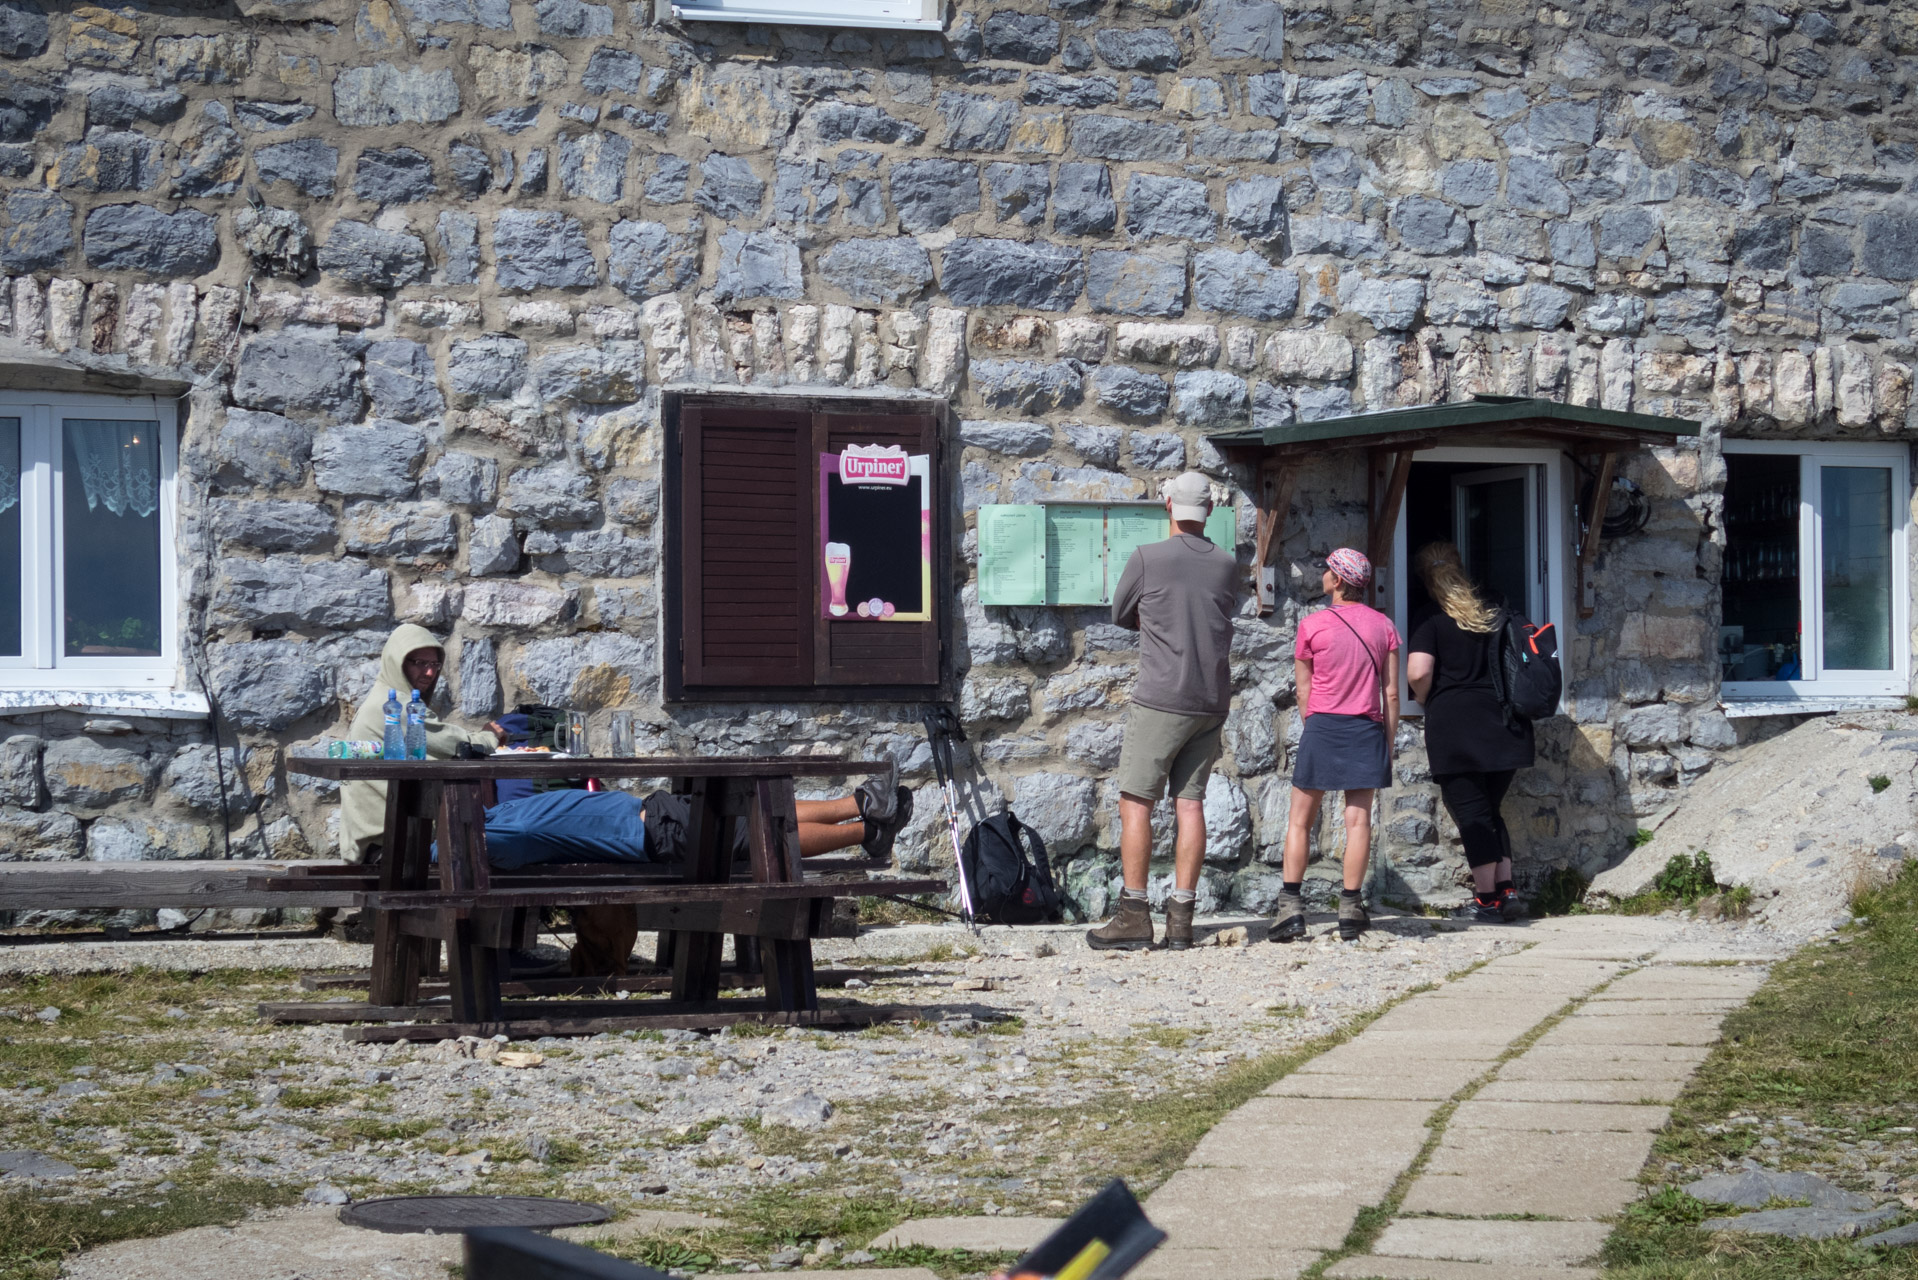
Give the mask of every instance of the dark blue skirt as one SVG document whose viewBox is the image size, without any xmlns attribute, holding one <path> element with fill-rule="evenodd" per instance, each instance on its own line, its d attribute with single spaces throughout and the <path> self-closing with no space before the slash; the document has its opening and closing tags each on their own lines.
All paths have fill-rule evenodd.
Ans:
<svg viewBox="0 0 1918 1280">
<path fill-rule="evenodd" d="M 1292 782 L 1295 787 L 1314 791 L 1377 789 L 1391 785 L 1391 764 L 1385 725 L 1369 717 L 1320 713 L 1307 716 L 1294 765 Z"/>
</svg>

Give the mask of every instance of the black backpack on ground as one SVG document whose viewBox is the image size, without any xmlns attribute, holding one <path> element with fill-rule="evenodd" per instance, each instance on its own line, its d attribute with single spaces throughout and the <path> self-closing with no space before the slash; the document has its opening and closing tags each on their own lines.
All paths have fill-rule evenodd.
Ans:
<svg viewBox="0 0 1918 1280">
<path fill-rule="evenodd" d="M 1060 917 L 1060 899 L 1050 871 L 1045 845 L 1040 836 L 1009 811 L 990 817 L 974 826 L 965 840 L 961 855 L 973 898 L 976 919 L 982 922 L 1018 925 L 1057 921 Z"/>
<path fill-rule="evenodd" d="M 1557 714 L 1564 683 L 1558 657 L 1554 624 L 1533 627 L 1524 617 L 1508 610 L 1501 610 L 1490 639 L 1494 649 L 1490 672 L 1495 694 L 1509 725 L 1519 720 L 1534 721 Z"/>
<path fill-rule="evenodd" d="M 961 878 L 962 903 L 969 901 L 968 922 L 1018 925 L 1060 921 L 1062 899 L 1053 878 L 1043 839 L 1008 810 L 989 816 L 975 789 L 969 798 L 961 793 L 956 775 L 956 744 L 965 740 L 964 730 L 949 706 L 929 705 L 924 716 L 935 772 L 942 790 L 948 826 Z M 974 822 L 962 841 L 959 833 L 961 813 Z"/>
</svg>

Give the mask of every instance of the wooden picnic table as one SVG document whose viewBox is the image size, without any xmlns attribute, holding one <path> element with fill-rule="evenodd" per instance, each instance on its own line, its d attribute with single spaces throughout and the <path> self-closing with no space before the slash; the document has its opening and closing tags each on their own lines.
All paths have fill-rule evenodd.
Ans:
<svg viewBox="0 0 1918 1280">
<path fill-rule="evenodd" d="M 295 892 L 346 886 L 355 905 L 373 913 L 373 953 L 366 1002 L 276 1002 L 260 1006 L 263 1015 L 279 1021 L 372 1023 L 347 1029 L 347 1038 L 365 1041 L 437 1039 L 467 1034 L 588 1034 L 615 1029 L 719 1026 L 747 1020 L 810 1025 L 856 1025 L 893 1016 L 896 1011 L 868 1006 L 822 1009 L 810 950 L 835 897 L 907 895 L 945 890 L 943 880 L 807 875 L 800 853 L 794 779 L 874 774 L 889 764 L 832 757 L 570 757 L 507 752 L 475 760 L 407 761 L 291 757 L 289 771 L 335 781 L 387 782 L 386 833 L 377 867 L 330 866 L 309 876 L 262 876 L 255 887 Z M 485 850 L 484 803 L 500 779 L 573 780 L 668 779 L 672 790 L 691 799 L 684 863 L 539 864 L 508 870 L 491 867 Z M 521 935 L 530 912 L 542 906 L 633 905 L 642 929 L 658 929 L 673 958 L 670 990 L 665 1001 L 503 1001 L 505 954 Z M 722 946 L 726 934 L 734 934 L 739 957 L 756 950 L 767 998 L 756 1010 L 746 999 L 720 1000 Z M 446 943 L 448 1003 L 423 1002 L 420 982 Z M 749 879 L 735 880 L 730 836 L 733 820 L 748 819 Z"/>
</svg>

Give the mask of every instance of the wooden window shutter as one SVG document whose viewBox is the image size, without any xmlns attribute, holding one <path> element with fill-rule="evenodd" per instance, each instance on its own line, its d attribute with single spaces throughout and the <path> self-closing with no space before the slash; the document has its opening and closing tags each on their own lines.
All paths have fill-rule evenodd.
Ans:
<svg viewBox="0 0 1918 1280">
<path fill-rule="evenodd" d="M 805 411 L 687 405 L 680 415 L 683 679 L 687 686 L 806 686 L 814 683 L 815 610 L 819 572 L 814 563 L 815 415 Z"/>
<path fill-rule="evenodd" d="M 814 576 L 816 594 L 813 604 L 813 683 L 822 686 L 892 685 L 901 686 L 932 686 L 939 682 L 941 614 L 950 604 L 937 596 L 938 572 L 934 571 L 930 621 L 905 622 L 831 619 L 823 606 L 824 566 Z M 949 518 L 944 501 L 937 419 L 932 414 L 822 413 L 813 415 L 814 469 L 817 475 L 819 454 L 835 454 L 848 445 L 899 445 L 910 454 L 929 454 L 932 469 L 928 477 L 934 523 L 935 566 L 941 543 L 936 523 Z M 815 479 L 812 505 L 817 509 L 819 488 Z M 816 530 L 807 541 L 809 549 L 819 540 Z"/>
</svg>

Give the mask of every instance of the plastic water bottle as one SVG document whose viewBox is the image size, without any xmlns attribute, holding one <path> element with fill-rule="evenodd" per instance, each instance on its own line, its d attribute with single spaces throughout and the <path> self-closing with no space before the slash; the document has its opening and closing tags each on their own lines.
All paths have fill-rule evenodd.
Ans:
<svg viewBox="0 0 1918 1280">
<path fill-rule="evenodd" d="M 389 690 L 389 695 L 383 707 L 384 723 L 382 758 L 388 760 L 402 760 L 406 758 L 402 721 L 403 711 L 395 690 Z"/>
<path fill-rule="evenodd" d="M 415 689 L 406 708 L 405 719 L 405 758 L 412 760 L 423 760 L 427 759 L 425 721 L 426 710 L 419 692 Z"/>
</svg>

